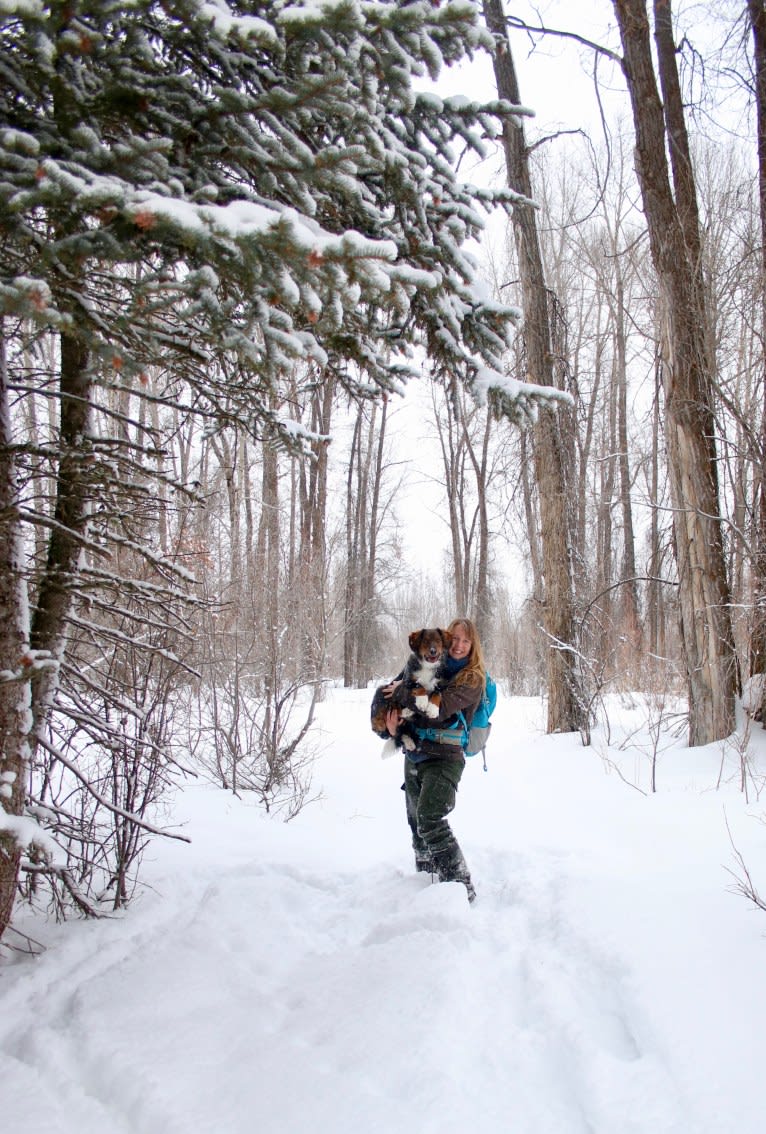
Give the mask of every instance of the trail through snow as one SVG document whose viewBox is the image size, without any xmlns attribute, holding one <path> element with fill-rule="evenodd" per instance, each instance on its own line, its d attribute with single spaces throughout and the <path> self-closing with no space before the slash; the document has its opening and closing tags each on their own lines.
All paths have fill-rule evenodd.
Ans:
<svg viewBox="0 0 766 1134">
<path fill-rule="evenodd" d="M 411 869 L 399 767 L 379 759 L 380 743 L 365 731 L 366 695 L 337 691 L 323 707 L 324 751 L 317 764 L 314 790 L 323 796 L 286 826 L 211 787 L 187 787 L 174 805 L 194 844 L 154 844 L 148 889 L 126 914 L 109 921 L 46 927 L 46 953 L 0 967 L 0 1112 L 8 1134 L 222 1134 L 368 1131 L 393 1134 L 683 1134 L 755 1134 L 764 1128 L 758 1076 L 763 1063 L 766 1002 L 762 979 L 766 922 L 727 892 L 728 837 L 722 809 L 747 855 L 763 854 L 764 835 L 758 810 L 734 791 L 700 791 L 696 783 L 714 783 L 719 751 L 677 749 L 666 761 L 667 791 L 647 798 L 630 789 L 574 737 L 543 737 L 534 702 L 506 701 L 498 709 L 486 777 L 477 763 L 466 770 L 454 819 L 480 895 L 472 908 L 459 884 L 437 885 Z"/>
</svg>

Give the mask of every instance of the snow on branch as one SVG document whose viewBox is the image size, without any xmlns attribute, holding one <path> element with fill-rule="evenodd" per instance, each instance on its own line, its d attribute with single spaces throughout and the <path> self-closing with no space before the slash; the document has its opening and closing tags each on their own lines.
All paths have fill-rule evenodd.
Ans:
<svg viewBox="0 0 766 1134">
<path fill-rule="evenodd" d="M 199 15 L 201 20 L 210 22 L 211 32 L 222 39 L 235 35 L 243 39 L 252 39 L 263 46 L 274 48 L 278 43 L 278 38 L 272 26 L 266 21 L 256 16 L 235 15 L 223 0 L 204 0 L 199 6 Z"/>
<path fill-rule="evenodd" d="M 21 816 L 7 813 L 0 806 L 0 831 L 10 836 L 22 851 L 34 845 L 51 863 L 56 862 L 56 856 L 63 854 L 62 850 L 51 836 L 33 819 L 28 816 Z"/>
<path fill-rule="evenodd" d="M 518 380 L 500 372 L 486 367 L 478 367 L 471 389 L 480 404 L 484 404 L 489 400 L 494 400 L 503 415 L 515 421 L 526 421 L 533 423 L 537 421 L 540 405 L 554 406 L 561 405 L 571 408 L 574 404 L 574 399 L 568 392 L 552 387 Z"/>
</svg>

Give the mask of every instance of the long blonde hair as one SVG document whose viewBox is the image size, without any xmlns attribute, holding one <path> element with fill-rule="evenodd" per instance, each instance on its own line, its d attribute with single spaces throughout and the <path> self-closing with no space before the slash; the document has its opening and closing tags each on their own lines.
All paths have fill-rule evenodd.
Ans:
<svg viewBox="0 0 766 1134">
<path fill-rule="evenodd" d="M 471 648 L 468 658 L 468 664 L 457 674 L 456 684 L 466 684 L 484 687 L 486 679 L 486 667 L 481 642 L 476 627 L 470 619 L 460 617 L 453 620 L 448 627 L 448 632 L 452 634 L 459 628 L 464 632 L 471 642 Z"/>
</svg>

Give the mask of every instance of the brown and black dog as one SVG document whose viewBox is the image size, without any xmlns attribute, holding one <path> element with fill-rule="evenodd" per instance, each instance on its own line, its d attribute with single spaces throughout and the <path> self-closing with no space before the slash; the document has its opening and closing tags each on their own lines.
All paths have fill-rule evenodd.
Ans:
<svg viewBox="0 0 766 1134">
<path fill-rule="evenodd" d="M 382 737 L 389 737 L 386 722 L 386 715 L 391 708 L 400 709 L 402 720 L 392 741 L 393 746 L 399 748 L 404 747 L 411 751 L 417 746 L 417 736 L 413 726 L 408 723 L 415 711 L 432 718 L 438 716 L 441 699 L 440 689 L 443 676 L 443 668 L 453 636 L 448 631 L 437 628 L 412 631 L 408 640 L 411 652 L 400 676 L 395 682 L 376 688 L 371 707 L 371 728 Z M 392 684 L 393 688 L 388 697 L 385 692 Z"/>
</svg>

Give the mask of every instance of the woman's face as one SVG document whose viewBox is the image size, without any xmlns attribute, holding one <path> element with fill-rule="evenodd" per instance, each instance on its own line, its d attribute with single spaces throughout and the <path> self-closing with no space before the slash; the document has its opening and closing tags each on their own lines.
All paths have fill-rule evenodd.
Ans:
<svg viewBox="0 0 766 1134">
<path fill-rule="evenodd" d="M 471 641 L 463 627 L 457 626 L 454 631 L 451 644 L 449 650 L 449 655 L 455 660 L 463 660 L 470 654 L 471 648 Z"/>
</svg>

